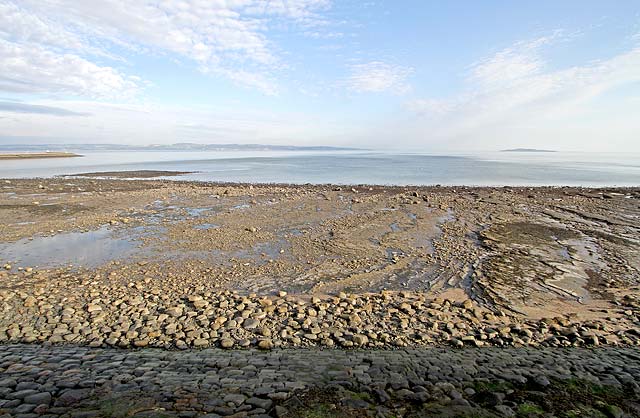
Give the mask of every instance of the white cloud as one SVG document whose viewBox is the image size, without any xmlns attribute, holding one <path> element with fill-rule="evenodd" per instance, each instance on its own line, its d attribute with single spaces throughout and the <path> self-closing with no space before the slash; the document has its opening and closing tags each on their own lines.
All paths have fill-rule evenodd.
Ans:
<svg viewBox="0 0 640 418">
<path fill-rule="evenodd" d="M 95 98 L 107 98 L 132 96 L 140 87 L 139 79 L 127 76 L 110 67 L 100 66 L 73 54 L 57 54 L 34 45 L 25 46 L 0 39 L 0 91 L 22 93 L 68 94 L 85 96 Z"/>
<path fill-rule="evenodd" d="M 350 90 L 361 93 L 366 92 L 372 92 L 376 93 L 389 91 L 398 94 L 405 93 L 410 88 L 406 81 L 407 77 L 413 72 L 412 68 L 394 65 L 379 61 L 373 61 L 368 63 L 351 65 L 349 69 L 351 73 L 347 81 L 347 86 Z"/>
<path fill-rule="evenodd" d="M 26 50 L 37 47 L 30 55 L 32 65 L 47 61 L 64 61 L 69 54 L 87 62 L 94 61 L 90 56 L 100 56 L 114 59 L 113 46 L 144 54 L 172 54 L 191 61 L 203 71 L 228 78 L 236 83 L 258 89 L 267 94 L 276 94 L 278 87 L 272 74 L 287 67 L 278 56 L 277 49 L 267 37 L 268 28 L 274 23 L 299 25 L 303 30 L 326 23 L 318 13 L 330 6 L 329 0 L 231 0 L 227 1 L 175 0 L 146 0 L 142 1 L 108 0 L 97 2 L 81 0 L 24 0 L 19 3 L 8 0 L 0 0 L 0 38 L 15 45 L 17 49 Z M 77 77 L 81 83 L 78 94 L 87 94 L 87 83 L 94 81 L 92 77 L 84 79 L 80 73 Z M 7 75 L 21 82 L 20 73 Z M 46 74 L 46 67 L 32 70 Z M 25 84 L 30 86 L 34 80 L 28 79 Z M 35 53 L 42 53 L 43 57 L 35 57 Z M 107 68 L 95 63 L 96 67 Z"/>
</svg>

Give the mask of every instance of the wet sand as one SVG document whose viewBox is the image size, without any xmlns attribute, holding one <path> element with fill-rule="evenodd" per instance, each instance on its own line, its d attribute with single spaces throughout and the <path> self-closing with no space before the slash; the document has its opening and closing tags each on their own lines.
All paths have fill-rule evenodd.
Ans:
<svg viewBox="0 0 640 418">
<path fill-rule="evenodd" d="M 194 172 L 174 171 L 150 170 L 138 170 L 136 171 L 118 171 L 96 172 L 81 173 L 62 176 L 65 177 L 79 177 L 102 178 L 131 179 L 149 178 L 170 177 L 193 173 Z"/>
<path fill-rule="evenodd" d="M 78 154 L 73 153 L 63 152 L 45 152 L 43 153 L 0 153 L 0 160 L 13 160 L 32 159 L 55 158 L 62 158 L 79 157 L 83 156 Z"/>
<path fill-rule="evenodd" d="M 412 187 L 309 185 L 305 186 L 229 184 L 149 180 L 60 179 L 0 181 L 0 261 L 4 266 L 0 288 L 3 310 L 0 340 L 35 342 L 70 342 L 94 345 L 180 347 L 310 346 L 379 347 L 426 345 L 557 345 L 640 344 L 640 256 L 640 189 Z"/>
</svg>

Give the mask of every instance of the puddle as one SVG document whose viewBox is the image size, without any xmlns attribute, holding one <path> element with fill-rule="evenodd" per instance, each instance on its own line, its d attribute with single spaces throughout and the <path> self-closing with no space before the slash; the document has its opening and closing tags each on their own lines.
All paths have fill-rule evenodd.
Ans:
<svg viewBox="0 0 640 418">
<path fill-rule="evenodd" d="M 110 261 L 131 256 L 140 250 L 137 243 L 131 238 L 115 237 L 113 231 L 105 226 L 95 231 L 62 233 L 56 235 L 44 237 L 36 237 L 32 239 L 24 239 L 14 242 L 0 244 L 0 260 L 9 261 L 19 267 L 52 267 L 68 265 L 95 267 Z"/>
<path fill-rule="evenodd" d="M 402 229 L 399 224 L 400 223 L 394 222 L 389 225 L 391 229 L 392 232 L 398 232 L 402 230 Z"/>
<path fill-rule="evenodd" d="M 240 205 L 233 206 L 232 209 L 239 210 L 246 209 L 252 207 L 248 204 L 238 204 Z"/>
<path fill-rule="evenodd" d="M 175 205 L 170 205 L 161 200 L 155 200 L 152 204 L 144 206 L 145 212 L 135 212 L 130 215 L 133 217 L 144 219 L 147 223 L 154 224 L 164 223 L 165 222 L 174 223 L 190 219 L 196 219 L 204 216 L 219 208 L 213 207 L 182 207 Z"/>
<path fill-rule="evenodd" d="M 210 223 L 205 223 L 203 224 L 195 225 L 193 228 L 197 230 L 205 230 L 216 229 L 220 227 L 221 226 L 216 224 Z"/>
<path fill-rule="evenodd" d="M 204 213 L 212 210 L 212 208 L 185 208 L 185 210 L 190 217 L 198 217 L 203 216 Z"/>
</svg>

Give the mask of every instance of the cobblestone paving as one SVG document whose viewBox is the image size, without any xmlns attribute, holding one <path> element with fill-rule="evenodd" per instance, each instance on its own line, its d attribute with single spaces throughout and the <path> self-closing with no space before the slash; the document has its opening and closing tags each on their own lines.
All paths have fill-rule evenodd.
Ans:
<svg viewBox="0 0 640 418">
<path fill-rule="evenodd" d="M 640 390 L 640 350 L 633 348 L 510 348 L 506 349 L 492 348 L 455 350 L 438 348 L 368 351 L 316 350 L 226 351 L 217 349 L 170 351 L 157 349 L 125 350 L 68 346 L 17 345 L 0 345 L 0 417 L 72 416 L 77 417 L 108 416 L 288 416 L 291 398 L 314 388 L 328 391 L 337 388 L 346 393 L 362 393 L 366 395 L 343 401 L 358 416 L 367 416 L 365 412 L 384 417 L 387 406 L 399 399 L 409 401 L 413 405 L 434 402 L 452 407 L 473 408 L 477 384 L 490 384 L 494 389 L 533 385 L 542 390 L 560 381 L 578 381 L 625 390 L 629 398 L 637 401 Z M 491 404 L 491 413 L 513 417 L 516 405 L 501 402 L 504 395 L 496 394 L 497 401 Z M 618 411 L 618 416 L 636 416 L 640 405 L 633 402 Z"/>
</svg>

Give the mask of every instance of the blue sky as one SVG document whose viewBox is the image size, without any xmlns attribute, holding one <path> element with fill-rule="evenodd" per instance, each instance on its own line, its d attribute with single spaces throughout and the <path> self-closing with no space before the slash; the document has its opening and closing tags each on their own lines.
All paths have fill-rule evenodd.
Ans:
<svg viewBox="0 0 640 418">
<path fill-rule="evenodd" d="M 636 1 L 538 1 L 534 2 L 482 1 L 188 0 L 139 1 L 111 0 L 0 0 L 0 141 L 168 143 L 175 142 L 227 143 L 320 144 L 435 151 L 448 150 L 491 150 L 517 146 L 592 151 L 640 150 L 640 4 Z"/>
</svg>

